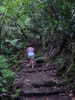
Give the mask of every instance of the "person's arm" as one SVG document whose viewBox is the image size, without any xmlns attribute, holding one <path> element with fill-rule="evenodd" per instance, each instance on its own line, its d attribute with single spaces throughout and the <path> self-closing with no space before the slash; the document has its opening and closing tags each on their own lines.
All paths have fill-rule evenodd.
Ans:
<svg viewBox="0 0 75 100">
<path fill-rule="evenodd" d="M 35 53 L 35 49 L 34 47 L 34 51 Z"/>
<path fill-rule="evenodd" d="M 26 51 L 26 56 L 28 56 L 28 47 Z"/>
<path fill-rule="evenodd" d="M 28 48 L 27 47 L 26 54 L 28 52 Z"/>
<path fill-rule="evenodd" d="M 35 48 L 33 48 L 34 52 L 35 54 Z"/>
</svg>

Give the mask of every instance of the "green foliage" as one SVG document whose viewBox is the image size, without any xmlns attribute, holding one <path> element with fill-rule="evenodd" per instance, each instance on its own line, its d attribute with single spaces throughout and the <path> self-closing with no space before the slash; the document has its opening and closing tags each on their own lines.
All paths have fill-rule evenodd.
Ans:
<svg viewBox="0 0 75 100">
<path fill-rule="evenodd" d="M 14 98 L 18 97 L 21 90 L 22 89 L 16 89 L 16 93 L 12 95 Z"/>
<path fill-rule="evenodd" d="M 17 39 L 13 40 L 6 40 L 6 43 L 11 43 L 9 44 L 13 46 L 16 45 L 19 40 L 20 39 Z"/>
<path fill-rule="evenodd" d="M 4 69 L 3 71 L 2 69 L 2 73 L 4 78 L 7 82 L 8 83 L 9 82 L 10 86 L 13 79 L 14 81 L 15 73 L 8 69 L 9 70 Z"/>
<path fill-rule="evenodd" d="M 3 69 L 9 68 L 8 67 L 7 59 L 3 56 L 0 55 L 0 68 Z"/>
<path fill-rule="evenodd" d="M 75 79 L 75 55 L 74 57 L 75 53 L 75 43 L 73 41 L 71 44 L 70 42 L 69 49 L 71 49 L 72 56 L 71 59 L 71 63 L 68 68 L 67 70 L 68 78 L 69 81 L 74 81 Z M 72 83 L 75 84 L 75 82 Z"/>
<path fill-rule="evenodd" d="M 27 37 L 39 35 L 40 37 L 45 38 L 43 39 L 45 40 L 41 39 L 41 42 L 44 46 L 46 43 L 46 36 L 55 36 L 58 40 L 61 39 L 66 38 L 66 34 L 67 35 L 71 37 L 75 38 L 74 34 L 75 32 L 75 26 L 74 22 L 75 16 L 75 11 L 74 6 L 75 8 L 75 2 L 71 2 L 70 0 L 69 1 L 65 0 L 61 1 L 55 0 L 50 1 L 50 0 L 32 0 L 2 0 L 0 3 L 1 3 L 0 8 L 0 18 L 1 26 L 2 26 L 0 30 L 1 30 L 1 36 L 2 38 L 0 39 L 2 47 L 2 54 L 3 52 L 3 51 L 7 53 L 7 55 L 9 51 L 12 55 L 12 53 L 14 50 L 10 50 L 11 46 L 5 44 L 6 40 L 9 40 L 10 44 L 17 39 L 22 39 L 26 41 Z M 15 49 L 15 47 L 13 48 Z"/>
<path fill-rule="evenodd" d="M 73 62 L 69 67 L 67 71 L 68 74 L 70 72 L 73 71 L 75 65 L 74 64 Z M 73 74 L 73 73 L 72 72 L 72 74 Z"/>
<path fill-rule="evenodd" d="M 70 82 L 72 90 L 73 89 L 75 89 L 75 63 L 73 61 L 72 65 L 71 63 L 67 71 L 67 78 L 68 82 Z"/>
<path fill-rule="evenodd" d="M 9 66 L 7 62 L 7 59 L 2 55 L 0 55 L 0 90 L 2 94 L 3 92 L 6 93 L 10 93 L 9 89 L 12 85 L 13 81 L 14 81 L 15 77 L 16 74 L 9 69 L 8 66 Z"/>
</svg>

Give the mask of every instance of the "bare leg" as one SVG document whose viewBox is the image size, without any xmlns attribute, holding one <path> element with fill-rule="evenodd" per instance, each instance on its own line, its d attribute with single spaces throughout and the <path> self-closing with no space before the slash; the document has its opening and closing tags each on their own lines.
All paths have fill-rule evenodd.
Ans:
<svg viewBox="0 0 75 100">
<path fill-rule="evenodd" d="M 34 68 L 34 60 L 32 58 L 31 61 L 32 68 Z"/>
</svg>

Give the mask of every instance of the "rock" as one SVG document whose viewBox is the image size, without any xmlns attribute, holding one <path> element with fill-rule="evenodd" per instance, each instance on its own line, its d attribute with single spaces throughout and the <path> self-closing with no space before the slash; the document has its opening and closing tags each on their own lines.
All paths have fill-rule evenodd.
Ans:
<svg viewBox="0 0 75 100">
<path fill-rule="evenodd" d="M 35 88 L 32 88 L 28 89 L 24 89 L 23 91 L 23 88 L 20 92 L 20 95 L 18 96 L 29 96 L 27 97 L 34 96 L 42 96 L 55 95 L 60 94 L 66 92 L 62 89 L 61 91 L 61 88 L 38 88 L 40 89 Z"/>
<path fill-rule="evenodd" d="M 38 84 L 34 84 L 36 83 L 32 84 L 32 85 L 37 88 L 40 87 L 49 87 L 56 86 L 58 84 L 56 82 L 51 80 L 52 81 L 45 82 Z"/>
<path fill-rule="evenodd" d="M 44 63 L 47 58 L 48 57 L 40 57 L 35 59 L 36 63 Z"/>
</svg>

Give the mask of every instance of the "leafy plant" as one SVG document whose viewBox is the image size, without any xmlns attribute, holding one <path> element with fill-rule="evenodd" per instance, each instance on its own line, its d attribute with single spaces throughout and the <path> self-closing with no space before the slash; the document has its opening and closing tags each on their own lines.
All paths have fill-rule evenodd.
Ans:
<svg viewBox="0 0 75 100">
<path fill-rule="evenodd" d="M 70 64 L 70 65 L 68 69 L 67 68 L 68 80 L 73 81 L 71 80 L 75 80 L 75 74 L 74 76 L 75 72 L 75 64 L 74 63 Z"/>
<path fill-rule="evenodd" d="M 8 66 L 7 59 L 2 55 L 0 55 L 0 69 L 4 69 L 8 68 Z"/>
<path fill-rule="evenodd" d="M 0 55 L 0 89 L 1 93 L 5 92 L 6 93 L 10 93 L 9 89 L 12 85 L 13 81 L 14 81 L 15 77 L 16 74 L 13 72 L 8 68 L 9 64 L 7 63 L 7 59 L 4 57 L 6 56 Z"/>
</svg>

